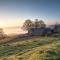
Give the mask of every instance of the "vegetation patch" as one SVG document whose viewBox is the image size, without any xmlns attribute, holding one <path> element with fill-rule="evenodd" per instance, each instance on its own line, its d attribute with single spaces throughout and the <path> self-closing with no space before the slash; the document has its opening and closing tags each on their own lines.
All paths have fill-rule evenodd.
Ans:
<svg viewBox="0 0 60 60">
<path fill-rule="evenodd" d="M 60 41 L 59 40 L 60 38 L 50 37 L 46 37 L 42 38 L 38 38 L 34 40 L 32 39 L 33 40 L 22 41 L 14 43 L 10 43 L 12 44 L 8 43 L 10 44 L 4 44 L 0 45 L 0 60 L 59 60 L 60 58 Z"/>
</svg>

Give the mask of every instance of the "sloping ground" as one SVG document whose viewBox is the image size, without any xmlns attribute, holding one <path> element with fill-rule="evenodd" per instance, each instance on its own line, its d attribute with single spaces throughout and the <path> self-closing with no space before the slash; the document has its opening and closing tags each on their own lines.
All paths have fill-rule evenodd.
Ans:
<svg viewBox="0 0 60 60">
<path fill-rule="evenodd" d="M 20 41 L 11 43 L 1 44 L 0 47 L 0 60 L 60 60 L 60 38 L 51 37 L 47 37 L 41 38 L 42 37 L 38 38 L 37 38 L 33 40 L 33 39 L 28 40 L 24 41 Z"/>
</svg>

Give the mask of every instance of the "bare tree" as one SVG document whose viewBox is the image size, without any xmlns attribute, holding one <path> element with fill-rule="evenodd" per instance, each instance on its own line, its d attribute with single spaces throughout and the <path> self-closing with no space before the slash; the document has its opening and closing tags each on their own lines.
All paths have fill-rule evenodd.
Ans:
<svg viewBox="0 0 60 60">
<path fill-rule="evenodd" d="M 0 28 L 0 38 L 3 38 L 4 37 L 4 33 L 2 28 Z"/>
<path fill-rule="evenodd" d="M 31 20 L 29 19 L 25 20 L 25 21 L 22 27 L 24 30 L 28 30 L 33 27 L 33 24 Z"/>
<path fill-rule="evenodd" d="M 41 20 L 35 19 L 35 24 L 34 22 L 35 28 L 45 28 L 46 26 L 46 25 L 43 20 Z"/>
<path fill-rule="evenodd" d="M 59 33 L 60 33 L 60 24 L 56 22 L 56 24 L 54 26 L 54 32 Z"/>
<path fill-rule="evenodd" d="M 39 28 L 45 28 L 46 26 L 46 25 L 43 20 L 41 20 L 37 23 L 39 24 Z"/>
<path fill-rule="evenodd" d="M 36 29 L 37 27 L 38 29 L 39 24 L 37 23 L 39 23 L 38 19 L 35 19 L 34 25 Z"/>
<path fill-rule="evenodd" d="M 30 19 L 28 19 L 26 20 L 25 21 L 22 27 L 23 30 L 27 30 L 27 31 L 31 29 L 32 28 L 45 28 L 46 26 L 43 20 L 34 19 L 36 20 L 32 22 Z"/>
</svg>

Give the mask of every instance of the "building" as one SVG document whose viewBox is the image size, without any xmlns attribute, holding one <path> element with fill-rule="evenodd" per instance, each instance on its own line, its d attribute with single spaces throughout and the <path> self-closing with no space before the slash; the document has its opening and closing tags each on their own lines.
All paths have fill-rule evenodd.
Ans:
<svg viewBox="0 0 60 60">
<path fill-rule="evenodd" d="M 29 35 L 45 35 L 49 34 L 50 36 L 51 32 L 51 29 L 49 28 L 31 28 L 28 32 Z"/>
</svg>

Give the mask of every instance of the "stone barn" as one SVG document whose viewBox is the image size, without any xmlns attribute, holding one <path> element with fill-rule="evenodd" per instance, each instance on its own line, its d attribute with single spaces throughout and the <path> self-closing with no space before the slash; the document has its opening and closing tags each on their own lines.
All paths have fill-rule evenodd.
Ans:
<svg viewBox="0 0 60 60">
<path fill-rule="evenodd" d="M 50 35 L 52 33 L 50 28 L 31 28 L 28 32 L 29 35 Z"/>
</svg>

